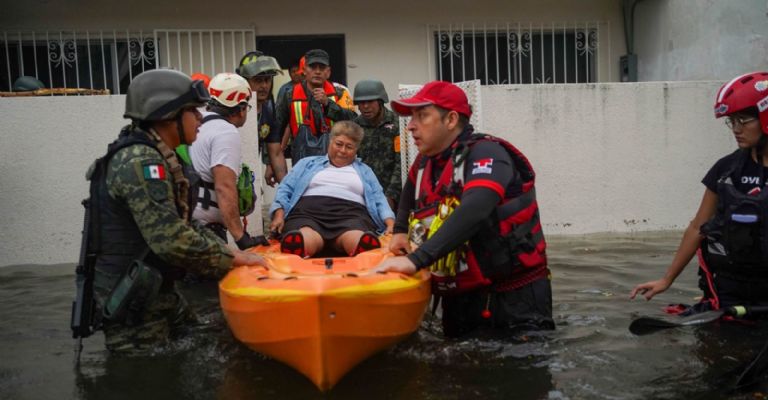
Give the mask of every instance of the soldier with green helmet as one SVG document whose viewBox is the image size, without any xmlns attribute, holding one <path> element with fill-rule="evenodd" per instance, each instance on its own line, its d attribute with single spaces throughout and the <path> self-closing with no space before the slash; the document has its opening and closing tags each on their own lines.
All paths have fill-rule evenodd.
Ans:
<svg viewBox="0 0 768 400">
<path fill-rule="evenodd" d="M 365 131 L 364 139 L 358 151 L 358 155 L 362 161 L 371 167 L 383 188 L 392 209 L 396 209 L 402 188 L 401 179 L 401 167 L 399 127 L 399 118 L 383 105 L 389 101 L 386 91 L 382 82 L 377 80 L 364 80 L 357 83 L 354 89 L 353 98 L 361 114 L 354 121 L 360 125 Z"/>
<path fill-rule="evenodd" d="M 257 106 L 259 141 L 259 150 L 262 155 L 262 160 L 268 166 L 265 170 L 265 182 L 271 186 L 280 181 L 287 173 L 287 165 L 281 144 L 283 135 L 278 128 L 275 113 L 275 103 L 272 95 L 273 81 L 275 75 L 283 73 L 276 59 L 273 57 L 262 54 L 241 65 L 238 69 L 238 73 L 247 80 L 257 99 Z"/>
<path fill-rule="evenodd" d="M 189 194 L 195 179 L 185 171 L 172 149 L 181 144 L 191 144 L 196 138 L 202 114 L 196 109 L 211 99 L 201 81 L 192 81 L 186 74 L 171 70 L 151 70 L 136 76 L 128 87 L 125 116 L 133 122 L 123 128 L 118 138 L 108 146 L 106 155 L 96 160 L 86 174 L 90 182 L 90 197 L 86 202 L 86 219 L 82 252 L 89 254 L 78 266 L 78 281 L 92 263 L 92 282 L 83 286 L 93 292 L 92 306 L 87 303 L 82 308 L 78 300 L 73 308 L 73 332 L 75 337 L 86 337 L 99 328 L 104 330 L 106 347 L 111 351 L 143 351 L 165 343 L 176 334 L 179 328 L 195 320 L 184 299 L 176 289 L 176 281 L 188 271 L 221 277 L 235 265 L 265 265 L 262 257 L 230 248 L 210 231 L 190 221 Z M 93 315 L 86 330 L 78 318 L 85 314 Z"/>
</svg>

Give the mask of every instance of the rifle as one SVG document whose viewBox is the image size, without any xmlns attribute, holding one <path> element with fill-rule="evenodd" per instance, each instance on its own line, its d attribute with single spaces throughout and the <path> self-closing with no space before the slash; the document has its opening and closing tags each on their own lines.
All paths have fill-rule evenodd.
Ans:
<svg viewBox="0 0 768 400">
<path fill-rule="evenodd" d="M 98 328 L 98 322 L 95 317 L 96 306 L 93 289 L 97 252 L 93 251 L 92 240 L 93 230 L 91 224 L 92 213 L 94 208 L 94 198 L 81 201 L 85 209 L 80 255 L 76 270 L 76 297 L 72 304 L 71 327 L 73 338 L 77 339 L 75 350 L 78 362 L 82 348 L 82 339 L 91 336 Z"/>
</svg>

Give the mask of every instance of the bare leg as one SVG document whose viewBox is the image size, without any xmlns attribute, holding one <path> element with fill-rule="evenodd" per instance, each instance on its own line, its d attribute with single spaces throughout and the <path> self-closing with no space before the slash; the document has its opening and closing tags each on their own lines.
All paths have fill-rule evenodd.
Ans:
<svg viewBox="0 0 768 400">
<path fill-rule="evenodd" d="M 364 232 L 360 230 L 351 230 L 342 234 L 335 239 L 334 246 L 337 251 L 341 251 L 348 255 L 353 255 L 359 241 Z"/>
<path fill-rule="evenodd" d="M 306 226 L 299 229 L 304 238 L 304 244 L 305 254 L 309 257 L 311 257 L 322 249 L 324 245 L 324 242 L 320 234 L 311 228 Z"/>
</svg>

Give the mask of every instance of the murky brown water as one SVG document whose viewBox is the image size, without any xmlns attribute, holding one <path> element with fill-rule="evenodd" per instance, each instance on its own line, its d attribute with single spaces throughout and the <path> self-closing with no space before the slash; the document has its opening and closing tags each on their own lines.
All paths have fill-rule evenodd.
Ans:
<svg viewBox="0 0 768 400">
<path fill-rule="evenodd" d="M 290 368 L 252 352 L 233 339 L 219 312 L 216 288 L 212 284 L 186 288 L 194 307 L 211 323 L 170 347 L 146 357 L 108 357 L 100 334 L 87 340 L 80 368 L 73 367 L 73 345 L 68 326 L 74 287 L 72 264 L 0 267 L 0 399 L 239 399 L 262 398 L 289 399 L 329 398 L 334 399 L 594 399 L 761 398 L 765 386 L 743 394 L 728 391 L 736 372 L 766 342 L 768 327 L 711 324 L 704 327 L 672 329 L 641 337 L 634 336 L 626 330 L 632 318 L 640 314 L 660 314 L 660 308 L 668 303 L 693 303 L 698 293 L 693 265 L 680 277 L 672 289 L 651 302 L 627 300 L 628 291 L 638 282 L 660 277 L 671 259 L 679 238 L 679 232 L 626 235 L 597 235 L 549 238 L 557 331 L 524 339 L 446 341 L 430 333 L 429 323 L 413 337 L 353 369 L 329 394 L 321 395 L 310 381 Z"/>
</svg>

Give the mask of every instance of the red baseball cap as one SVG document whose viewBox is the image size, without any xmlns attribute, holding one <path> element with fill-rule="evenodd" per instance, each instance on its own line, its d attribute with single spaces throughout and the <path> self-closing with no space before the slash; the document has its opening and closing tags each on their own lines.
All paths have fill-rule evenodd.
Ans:
<svg viewBox="0 0 768 400">
<path fill-rule="evenodd" d="M 413 97 L 391 101 L 391 105 L 394 111 L 401 115 L 411 115 L 412 108 L 433 105 L 462 114 L 469 118 L 472 113 L 468 100 L 464 91 L 457 86 L 451 83 L 443 81 L 432 81 L 423 86 Z"/>
</svg>

